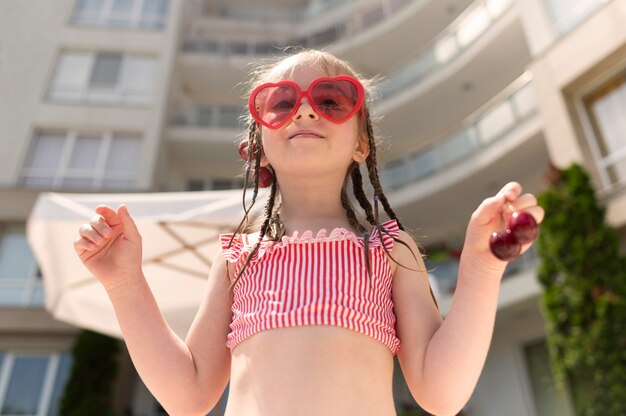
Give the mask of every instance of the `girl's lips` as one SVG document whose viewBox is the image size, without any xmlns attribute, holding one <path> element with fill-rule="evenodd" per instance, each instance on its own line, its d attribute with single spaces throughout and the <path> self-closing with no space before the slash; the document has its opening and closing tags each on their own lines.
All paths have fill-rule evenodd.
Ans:
<svg viewBox="0 0 626 416">
<path fill-rule="evenodd" d="M 298 134 L 292 137 L 291 139 L 300 138 L 311 138 L 320 139 L 323 137 L 313 134 L 308 133 L 304 133 L 302 134 Z"/>
<path fill-rule="evenodd" d="M 290 139 L 297 138 L 323 138 L 323 136 L 316 132 L 311 130 L 302 130 L 296 132 L 288 138 Z"/>
</svg>

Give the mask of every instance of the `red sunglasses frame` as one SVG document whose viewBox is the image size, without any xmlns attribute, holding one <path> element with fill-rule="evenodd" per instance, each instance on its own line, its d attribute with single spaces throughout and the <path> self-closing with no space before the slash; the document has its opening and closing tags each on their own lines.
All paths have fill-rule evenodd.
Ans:
<svg viewBox="0 0 626 416">
<path fill-rule="evenodd" d="M 259 123 L 271 129 L 277 129 L 285 125 L 298 111 L 302 98 L 306 98 L 313 109 L 322 117 L 336 124 L 340 124 L 344 123 L 360 110 L 364 119 L 365 115 L 364 110 L 365 93 L 362 85 L 355 77 L 344 75 L 333 77 L 319 77 L 311 81 L 306 90 L 302 90 L 299 85 L 292 81 L 288 80 L 281 81 L 277 83 L 264 83 L 255 88 L 250 95 L 248 101 L 248 108 L 253 118 Z M 348 81 L 356 87 L 357 91 L 357 101 L 354 107 L 347 116 L 339 120 L 337 120 L 327 115 L 317 107 L 310 94 L 314 87 L 321 82 Z M 264 89 L 279 86 L 289 86 L 293 87 L 297 95 L 296 101 L 293 109 L 289 115 L 281 122 L 275 125 L 270 124 L 264 121 L 256 109 L 255 103 L 257 95 Z"/>
</svg>

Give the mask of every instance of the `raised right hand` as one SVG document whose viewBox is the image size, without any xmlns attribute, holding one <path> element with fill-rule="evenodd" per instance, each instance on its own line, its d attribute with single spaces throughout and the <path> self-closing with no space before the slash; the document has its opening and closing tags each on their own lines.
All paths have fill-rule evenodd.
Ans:
<svg viewBox="0 0 626 416">
<path fill-rule="evenodd" d="M 74 240 L 74 248 L 78 256 L 89 271 L 107 288 L 115 286 L 127 279 L 135 278 L 141 274 L 142 254 L 142 245 L 141 238 L 134 221 L 129 214 L 127 207 L 122 204 L 117 211 L 106 205 L 101 205 L 96 208 L 96 213 L 89 222 L 82 225 L 79 230 L 80 237 Z"/>
</svg>

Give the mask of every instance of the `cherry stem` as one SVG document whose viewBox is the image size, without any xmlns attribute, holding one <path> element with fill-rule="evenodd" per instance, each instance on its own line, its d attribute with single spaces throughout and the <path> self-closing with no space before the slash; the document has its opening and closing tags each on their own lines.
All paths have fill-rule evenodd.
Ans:
<svg viewBox="0 0 626 416">
<path fill-rule="evenodd" d="M 517 211 L 513 205 L 508 201 L 505 201 L 506 206 L 513 212 L 516 212 Z"/>
</svg>

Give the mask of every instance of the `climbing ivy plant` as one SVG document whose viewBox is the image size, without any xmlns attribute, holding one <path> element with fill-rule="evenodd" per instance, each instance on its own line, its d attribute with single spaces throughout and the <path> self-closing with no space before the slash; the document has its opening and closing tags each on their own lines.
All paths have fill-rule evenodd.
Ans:
<svg viewBox="0 0 626 416">
<path fill-rule="evenodd" d="M 552 369 L 557 385 L 562 388 L 568 382 L 572 386 L 574 403 L 579 416 L 626 416 L 626 257 L 619 255 L 619 235 L 604 222 L 605 209 L 598 203 L 588 175 L 580 165 L 574 164 L 563 170 L 551 168 L 548 188 L 538 199 L 546 214 L 538 240 L 538 251 L 541 261 L 539 279 L 544 288 L 542 306 L 546 320 L 547 344 Z"/>
</svg>

